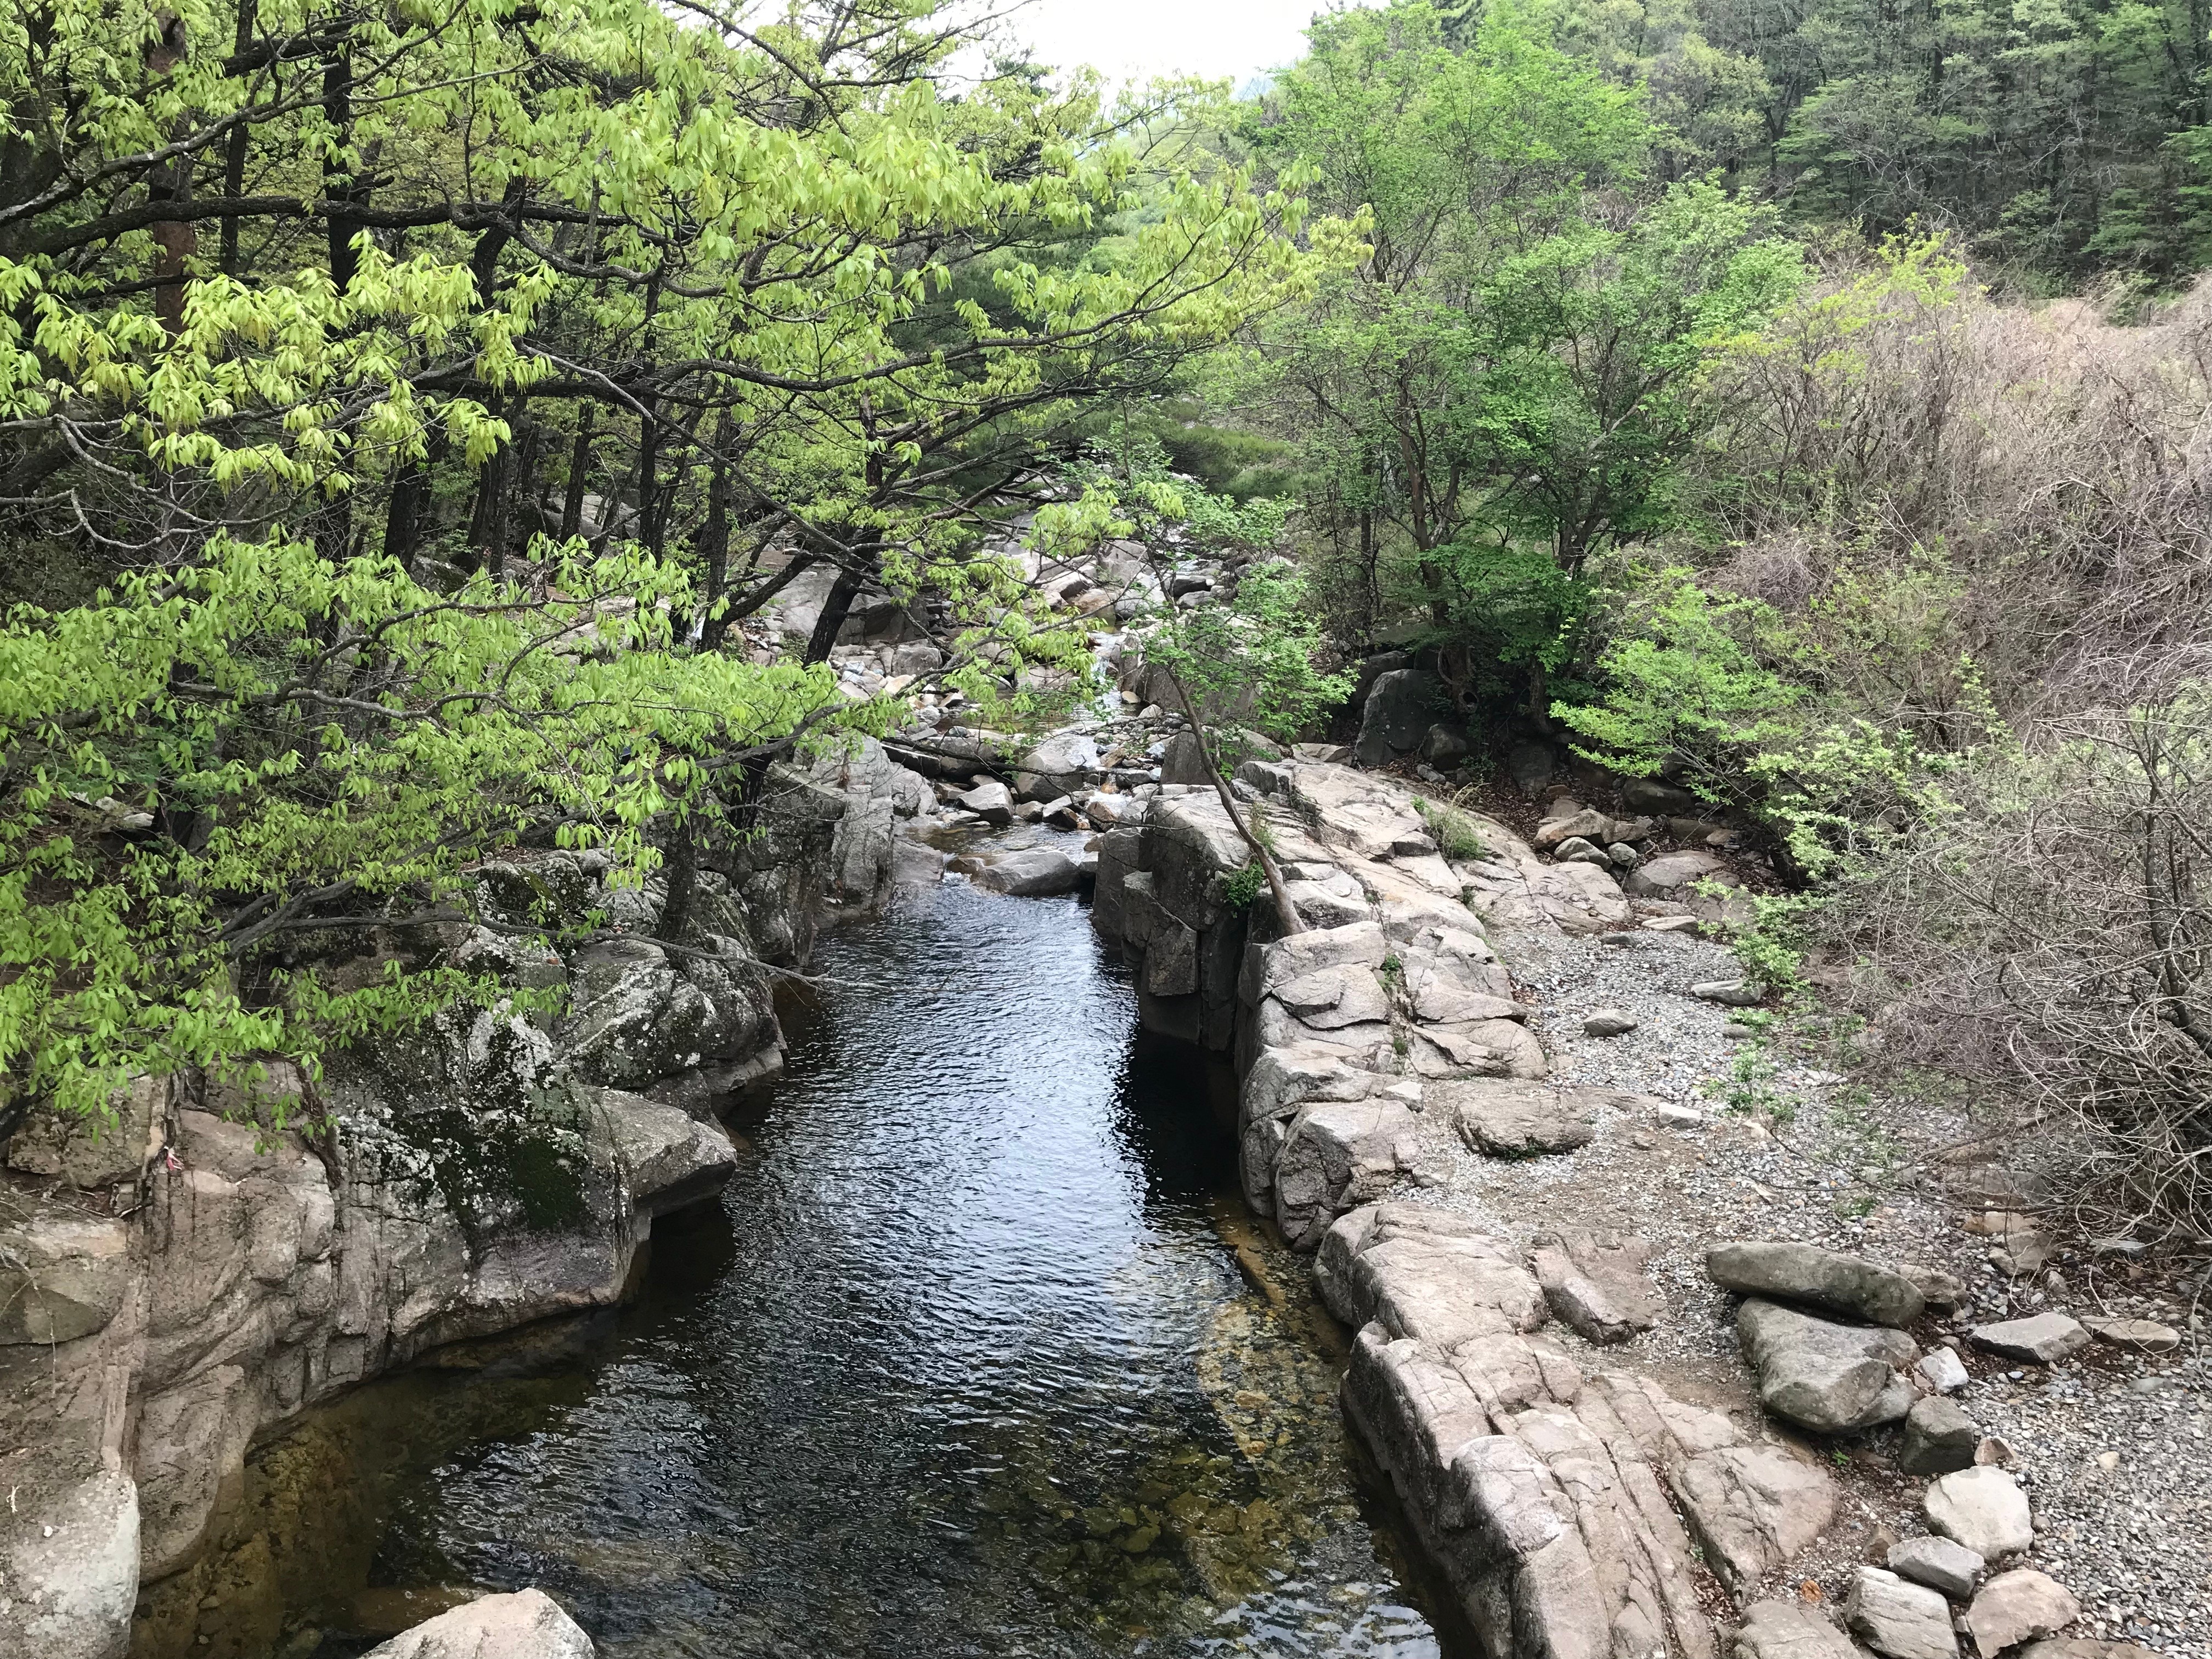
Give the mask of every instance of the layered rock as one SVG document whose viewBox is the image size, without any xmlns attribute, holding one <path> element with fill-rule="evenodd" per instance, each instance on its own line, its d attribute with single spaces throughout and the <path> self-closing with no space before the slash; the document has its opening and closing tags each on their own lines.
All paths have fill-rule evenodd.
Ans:
<svg viewBox="0 0 2212 1659">
<path fill-rule="evenodd" d="M 1618 1654 L 1717 1655 L 1717 1638 L 1700 1600 L 1697 1549 L 1726 1587 L 1753 1585 L 1818 1535 L 1834 1510 L 1829 1478 L 1808 1460 L 1744 1436 L 1724 1414 L 1675 1401 L 1654 1381 L 1620 1371 L 1589 1373 L 1534 1334 L 1546 1321 L 1545 1295 L 1515 1250 L 1462 1218 L 1418 1205 L 1387 1204 L 1352 1212 L 1332 1227 L 1317 1264 L 1317 1279 L 1333 1311 L 1360 1330 L 1346 1384 L 1346 1408 L 1400 1493 L 1416 1531 L 1449 1581 L 1485 1651 L 1528 1659 L 1607 1659 Z"/>
<path fill-rule="evenodd" d="M 167 1580 L 155 1601 L 191 1608 L 196 1556 L 241 1481 L 246 1449 L 314 1403 L 441 1346 L 620 1300 L 635 1286 L 654 1218 L 718 1191 L 735 1162 L 725 1132 L 684 1109 L 781 1062 L 769 969 L 802 959 L 816 928 L 816 896 L 871 902 L 886 884 L 890 852 L 839 829 L 912 792 L 879 754 L 847 757 L 872 793 L 845 793 L 790 768 L 774 775 L 755 839 L 702 855 L 679 939 L 663 940 L 665 889 L 610 885 L 606 860 L 585 853 L 523 853 L 480 869 L 472 921 L 382 931 L 338 975 L 446 964 L 496 977 L 531 999 L 439 1018 L 414 1035 L 335 1057 L 318 1085 L 273 1060 L 252 1079 L 143 1080 L 123 1094 L 104 1133 L 39 1119 L 6 1148 L 10 1176 L 0 1195 L 0 1437 L 11 1449 L 11 1509 L 0 1520 L 0 1659 L 120 1659 L 143 1581 Z M 586 941 L 564 959 L 539 942 L 550 919 L 577 933 Z"/>
</svg>

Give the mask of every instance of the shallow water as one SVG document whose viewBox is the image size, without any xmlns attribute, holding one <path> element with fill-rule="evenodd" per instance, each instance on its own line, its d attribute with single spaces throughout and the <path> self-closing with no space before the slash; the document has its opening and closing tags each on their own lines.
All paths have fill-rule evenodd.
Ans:
<svg viewBox="0 0 2212 1659">
<path fill-rule="evenodd" d="M 403 1587 L 539 1584 L 560 1598 L 616 1659 L 706 1656 L 1328 1655 L 1425 1659 L 1442 1650 L 1397 1565 L 1386 1523 L 1357 1488 L 1334 1395 L 1343 1335 L 1312 1305 L 1304 1267 L 1255 1236 L 1234 1194 L 1224 1073 L 1186 1048 L 1134 1036 L 1134 991 L 1073 900 L 1007 900 L 951 884 L 824 941 L 818 971 L 872 988 L 825 990 L 793 1018 L 789 1069 L 732 1115 L 742 1164 L 721 1204 L 660 1224 L 647 1298 L 522 1375 L 419 1373 L 367 1391 L 257 1461 L 255 1503 L 343 1481 L 348 1499 L 320 1543 L 268 1534 L 288 1591 L 234 1652 L 340 1653 Z"/>
</svg>

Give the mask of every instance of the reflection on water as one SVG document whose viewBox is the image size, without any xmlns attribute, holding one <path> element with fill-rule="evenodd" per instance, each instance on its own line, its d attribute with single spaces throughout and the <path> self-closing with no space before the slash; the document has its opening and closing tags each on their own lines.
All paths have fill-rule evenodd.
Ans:
<svg viewBox="0 0 2212 1659">
<path fill-rule="evenodd" d="M 1438 1650 L 1353 1490 L 1334 1396 L 1340 1338 L 1312 1306 L 1304 1269 L 1253 1234 L 1234 1199 L 1219 1098 L 1228 1082 L 1187 1050 L 1133 1036 L 1133 994 L 1073 901 L 1010 901 L 954 885 L 824 942 L 822 972 L 875 988 L 837 991 L 795 1019 L 790 1070 L 732 1120 L 744 1157 L 723 1205 L 660 1224 L 647 1298 L 596 1330 L 565 1328 L 574 1355 L 509 1354 L 483 1373 L 422 1372 L 367 1390 L 262 1455 L 220 1580 L 142 1631 L 142 1655 L 352 1652 L 343 1634 L 395 1626 L 437 1586 L 543 1586 L 617 1656 L 1213 1654 L 1432 1656 Z"/>
</svg>

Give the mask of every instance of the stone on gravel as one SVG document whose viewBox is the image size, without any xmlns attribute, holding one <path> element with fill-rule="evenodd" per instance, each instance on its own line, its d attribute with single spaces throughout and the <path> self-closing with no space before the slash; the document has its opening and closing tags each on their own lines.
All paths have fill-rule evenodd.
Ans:
<svg viewBox="0 0 2212 1659">
<path fill-rule="evenodd" d="M 1583 1230 L 1564 1230 L 1536 1238 L 1530 1261 L 1554 1316 L 1589 1340 L 1601 1345 L 1622 1342 L 1655 1325 L 1657 1310 L 1656 1297 L 1647 1274 L 1650 1245 L 1639 1237 L 1597 1237 Z"/>
<path fill-rule="evenodd" d="M 1589 1143 L 1595 1135 L 1597 1113 L 1609 1091 L 1584 1089 L 1560 1090 L 1540 1084 L 1509 1079 L 1477 1079 L 1447 1081 L 1437 1090 L 1436 1099 L 1454 1115 L 1462 1136 L 1473 1148 L 1496 1157 L 1516 1158 L 1566 1152 Z"/>
<path fill-rule="evenodd" d="M 1925 1534 L 1902 1540 L 1890 1547 L 1887 1553 L 1887 1568 L 1907 1579 L 1937 1590 L 1956 1601 L 1970 1598 L 1987 1566 L 1983 1556 L 1951 1539 L 1932 1534 Z"/>
<path fill-rule="evenodd" d="M 1745 1302 L 1738 1311 L 1738 1332 L 1747 1358 L 1760 1378 L 1760 1400 L 1770 1412 L 1799 1425 L 1825 1433 L 1847 1432 L 1894 1420 L 1906 1414 L 1915 1395 L 1896 1369 L 1911 1363 L 1917 1351 L 1909 1337 L 1886 1328 L 1842 1326 L 1777 1304 L 1753 1298 Z"/>
<path fill-rule="evenodd" d="M 2098 1638 L 2060 1638 L 2035 1642 L 2021 1650 L 2015 1659 L 2160 1659 L 2150 1649 L 2132 1642 Z"/>
<path fill-rule="evenodd" d="M 1966 1615 L 1966 1623 L 1983 1655 L 1996 1655 L 2021 1642 L 2057 1633 L 2081 1615 L 2080 1601 L 2065 1587 L 2039 1571 L 2023 1568 L 2003 1573 L 1990 1580 L 1974 1598 Z"/>
<path fill-rule="evenodd" d="M 1768 1600 L 1753 1603 L 1744 1613 L 1744 1624 L 1735 1638 L 1735 1659 L 1857 1659 L 1858 1650 L 1821 1613 L 1799 1601 Z"/>
<path fill-rule="evenodd" d="M 1978 1347 L 2008 1359 L 2046 1364 L 2070 1356 L 2092 1341 L 2090 1331 L 2070 1316 L 2055 1311 L 1972 1328 L 1968 1338 Z"/>
<path fill-rule="evenodd" d="M 1695 1130 L 1702 1127 L 1705 1121 L 1704 1115 L 1696 1108 L 1676 1103 L 1660 1101 L 1652 1109 L 1652 1121 L 1657 1127 L 1675 1130 Z"/>
<path fill-rule="evenodd" d="M 1757 1006 L 1765 1000 L 1765 992 L 1741 980 L 1700 981 L 1690 987 L 1691 995 L 1701 1000 L 1732 1006 L 1749 1007 Z"/>
<path fill-rule="evenodd" d="M 2012 1476 L 1999 1467 L 1983 1465 L 1948 1474 L 1932 1482 L 1923 1498 L 1923 1513 L 1930 1528 L 1991 1561 L 2029 1549 L 2034 1540 L 2029 1502 Z"/>
<path fill-rule="evenodd" d="M 1954 1392 L 1967 1386 L 1971 1379 L 1963 1362 L 1954 1350 L 1947 1346 L 1939 1346 L 1930 1351 L 1917 1364 L 1917 1370 L 1939 1393 L 1946 1394 Z"/>
<path fill-rule="evenodd" d="M 1982 1437 L 1980 1428 L 1955 1404 L 1938 1395 L 1918 1400 L 1908 1413 L 1899 1460 L 1899 1470 L 1911 1474 L 1939 1475 L 1972 1467 Z"/>
<path fill-rule="evenodd" d="M 1923 1310 L 1923 1296 L 1908 1278 L 1860 1258 L 1797 1243 L 1742 1242 L 1719 1244 L 1706 1254 L 1707 1274 L 1723 1288 L 1742 1293 L 1796 1302 L 1901 1328 L 1919 1317 Z"/>
<path fill-rule="evenodd" d="M 371 1650 L 365 1659 L 593 1659 L 595 1650 L 589 1638 L 551 1598 L 534 1588 L 514 1593 L 488 1595 L 427 1620 Z"/>
<path fill-rule="evenodd" d="M 1959 1650 L 1948 1602 L 1939 1592 L 1906 1581 L 1880 1567 L 1858 1567 L 1844 1609 L 1848 1627 L 1878 1653 L 1892 1659 L 1955 1659 Z"/>
<path fill-rule="evenodd" d="M 1583 1029 L 1586 1036 L 1602 1038 L 1623 1036 L 1638 1029 L 1639 1021 L 1622 1010 L 1605 1008 L 1595 1011 L 1583 1021 Z"/>
<path fill-rule="evenodd" d="M 2168 1353 L 2179 1348 L 2180 1334 L 2171 1327 L 2149 1320 L 2089 1316 L 2081 1322 L 2099 1340 L 2117 1346 L 2154 1353 Z"/>
</svg>

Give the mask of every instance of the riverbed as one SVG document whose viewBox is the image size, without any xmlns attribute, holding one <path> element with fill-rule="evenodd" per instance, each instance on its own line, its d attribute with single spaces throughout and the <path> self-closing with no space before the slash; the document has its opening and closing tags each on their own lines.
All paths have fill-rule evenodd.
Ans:
<svg viewBox="0 0 2212 1659">
<path fill-rule="evenodd" d="M 741 1165 L 720 1202 L 659 1223 L 644 1297 L 618 1316 L 469 1352 L 360 1392 L 255 1457 L 245 1506 L 225 1542 L 240 1619 L 189 1650 L 216 1659 L 336 1659 L 462 1589 L 539 1585 L 564 1602 L 613 1659 L 752 1656 L 1443 1656 L 1384 1506 L 1358 1480 L 1335 1400 L 1344 1336 L 1314 1304 L 1305 1268 L 1254 1229 L 1236 1194 L 1226 1072 L 1188 1048 L 1139 1035 L 1129 977 L 1097 943 L 1076 899 L 1009 900 L 950 881 L 825 939 L 814 966 L 823 981 L 785 1010 L 793 1047 L 783 1074 L 730 1105 Z"/>
</svg>

